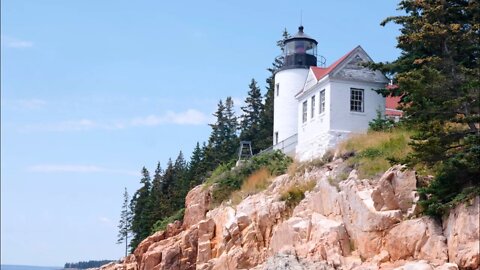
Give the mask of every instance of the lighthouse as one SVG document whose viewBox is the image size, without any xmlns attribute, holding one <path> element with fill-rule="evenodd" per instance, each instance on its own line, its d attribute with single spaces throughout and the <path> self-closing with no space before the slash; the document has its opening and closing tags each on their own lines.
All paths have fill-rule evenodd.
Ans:
<svg viewBox="0 0 480 270">
<path fill-rule="evenodd" d="M 297 115 L 298 101 L 295 96 L 303 89 L 310 67 L 317 67 L 317 41 L 304 33 L 304 27 L 300 26 L 296 35 L 288 39 L 284 40 L 284 62 L 282 67 L 276 72 L 275 76 L 274 111 L 273 144 L 275 149 L 279 149 L 288 154 L 295 154 L 295 148 L 297 141 L 297 131 L 298 119 Z"/>
</svg>

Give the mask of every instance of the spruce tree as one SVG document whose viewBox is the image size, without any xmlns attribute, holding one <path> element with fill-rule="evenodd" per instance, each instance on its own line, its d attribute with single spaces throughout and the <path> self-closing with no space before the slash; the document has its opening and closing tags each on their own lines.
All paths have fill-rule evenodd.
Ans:
<svg viewBox="0 0 480 270">
<path fill-rule="evenodd" d="M 123 196 L 124 200 L 123 203 L 119 222 L 118 227 L 119 230 L 117 244 L 122 244 L 124 241 L 125 245 L 125 258 L 128 254 L 128 246 L 129 242 L 128 241 L 131 234 L 131 230 L 132 214 L 131 210 L 129 206 L 129 202 L 130 200 L 127 188 L 125 188 Z"/>
<path fill-rule="evenodd" d="M 463 0 L 429 1 L 419 1 L 403 0 L 398 7 L 407 14 L 388 18 L 382 23 L 395 22 L 401 26 L 397 47 L 402 50 L 400 57 L 392 63 L 379 63 L 376 67 L 393 74 L 398 87 L 393 94 L 402 96 L 401 101 L 404 112 L 404 121 L 418 131 L 412 142 L 413 153 L 404 161 L 411 166 L 426 166 L 436 172 L 435 180 L 419 191 L 424 195 L 423 205 L 429 214 L 442 214 L 452 202 L 480 190 L 472 187 L 478 186 L 480 177 L 480 138 L 479 134 L 480 56 L 479 28 L 480 22 L 480 2 Z"/>
<path fill-rule="evenodd" d="M 130 245 L 132 247 L 132 251 L 137 247 L 140 242 L 150 234 L 150 229 L 153 224 L 151 217 L 151 208 L 150 197 L 151 181 L 149 173 L 147 169 L 144 166 L 142 169 L 142 178 L 139 182 L 144 185 L 137 190 L 132 198 L 130 205 L 132 213 L 133 214 L 131 228 L 132 228 L 133 238 Z"/>
<path fill-rule="evenodd" d="M 240 126 L 241 130 L 240 136 L 240 140 L 252 142 L 252 149 L 254 153 L 258 153 L 261 149 L 259 147 L 259 143 L 261 139 L 260 135 L 261 125 L 261 114 L 263 110 L 262 97 L 260 89 L 257 85 L 257 83 L 253 78 L 249 85 L 248 95 L 245 100 L 245 106 L 240 107 L 243 112 L 242 118 Z"/>
<path fill-rule="evenodd" d="M 187 172 L 188 166 L 184 158 L 182 151 L 180 151 L 177 157 L 173 166 L 174 172 L 174 189 L 172 189 L 172 208 L 175 212 L 179 209 L 184 208 L 185 197 L 189 190 L 189 182 L 187 178 Z"/>
<path fill-rule="evenodd" d="M 202 183 L 204 179 L 205 175 L 204 172 L 205 168 L 203 168 L 204 152 L 200 145 L 198 141 L 192 153 L 190 160 L 188 172 L 188 177 L 190 181 L 189 186 L 191 188 Z"/>
<path fill-rule="evenodd" d="M 164 214 L 165 210 L 165 196 L 164 192 L 163 173 L 160 162 L 158 162 L 157 165 L 152 182 L 152 186 L 150 194 L 150 198 L 149 203 L 152 205 L 150 206 L 151 212 L 151 216 L 150 220 L 154 223 L 159 220 L 165 218 Z"/>
<path fill-rule="evenodd" d="M 224 162 L 230 160 L 235 157 L 238 150 L 239 145 L 239 141 L 237 133 L 238 127 L 238 121 L 234 109 L 234 103 L 232 97 L 227 97 L 225 104 L 225 126 L 224 124 L 225 130 L 223 136 L 224 136 L 223 147 L 224 157 L 223 155 Z"/>
<path fill-rule="evenodd" d="M 205 164 L 208 171 L 215 169 L 220 163 L 227 163 L 233 159 L 236 155 L 239 143 L 237 134 L 238 126 L 237 119 L 234 113 L 234 106 L 232 98 L 228 97 L 226 100 L 225 105 L 221 99 L 218 104 L 217 111 L 213 114 L 216 118 L 215 124 L 210 124 L 212 131 L 208 141 L 208 144 L 205 150 Z"/>
<path fill-rule="evenodd" d="M 277 70 L 282 67 L 284 59 L 283 53 L 284 51 L 284 40 L 291 37 L 285 28 L 282 34 L 282 39 L 277 41 L 277 46 L 281 49 L 282 53 L 281 55 L 276 57 L 273 62 L 271 67 L 267 69 L 271 74 L 266 80 L 266 92 L 264 98 L 264 108 L 261 113 L 261 118 L 260 123 L 261 128 L 259 134 L 259 140 L 257 143 L 257 147 L 262 150 L 270 147 L 273 143 L 273 128 L 274 106 L 274 100 L 275 84 L 274 77 Z"/>
</svg>

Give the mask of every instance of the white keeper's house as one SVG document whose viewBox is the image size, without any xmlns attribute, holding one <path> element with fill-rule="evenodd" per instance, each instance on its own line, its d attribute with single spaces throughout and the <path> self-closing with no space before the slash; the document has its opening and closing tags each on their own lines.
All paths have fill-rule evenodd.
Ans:
<svg viewBox="0 0 480 270">
<path fill-rule="evenodd" d="M 364 133 L 368 130 L 369 122 L 377 116 L 377 111 L 385 113 L 385 98 L 373 90 L 384 88 L 389 80 L 379 71 L 374 71 L 361 64 L 373 61 L 366 52 L 359 46 L 349 52 L 328 67 L 317 67 L 317 41 L 303 33 L 302 25 L 296 35 L 284 41 L 284 64 L 275 74 L 273 149 L 278 149 L 302 161 L 322 156 L 325 152 L 352 133 Z"/>
</svg>

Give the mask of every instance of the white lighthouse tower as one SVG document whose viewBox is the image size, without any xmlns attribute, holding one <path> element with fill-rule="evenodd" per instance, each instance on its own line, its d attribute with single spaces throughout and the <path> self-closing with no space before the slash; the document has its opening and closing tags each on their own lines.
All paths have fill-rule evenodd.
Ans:
<svg viewBox="0 0 480 270">
<path fill-rule="evenodd" d="M 284 40 L 284 64 L 275 75 L 274 111 L 273 144 L 274 149 L 281 149 L 285 154 L 295 155 L 295 147 L 297 143 L 298 101 L 295 96 L 302 91 L 311 66 L 317 66 L 317 41 L 303 33 L 303 26 L 300 26 L 297 34 L 291 38 Z"/>
</svg>

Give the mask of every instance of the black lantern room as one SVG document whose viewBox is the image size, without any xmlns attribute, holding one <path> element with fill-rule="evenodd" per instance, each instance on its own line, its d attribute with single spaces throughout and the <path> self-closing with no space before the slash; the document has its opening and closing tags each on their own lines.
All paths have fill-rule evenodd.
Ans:
<svg viewBox="0 0 480 270">
<path fill-rule="evenodd" d="M 297 34 L 291 38 L 286 39 L 284 42 L 284 63 L 282 69 L 301 68 L 308 68 L 311 66 L 317 66 L 317 46 L 318 42 L 314 39 L 310 37 L 303 32 L 303 26 L 300 26 Z"/>
</svg>

